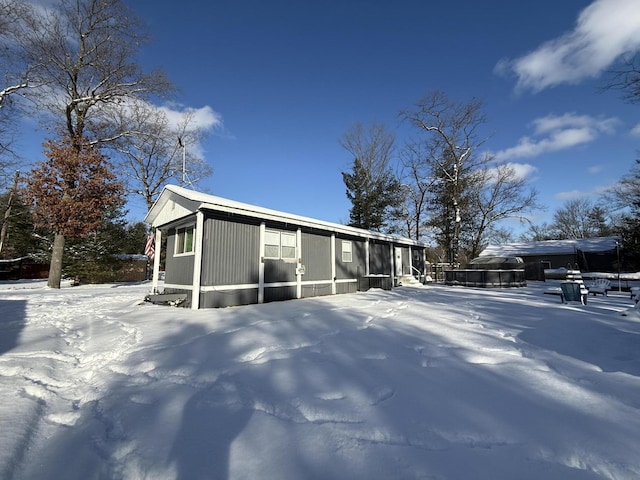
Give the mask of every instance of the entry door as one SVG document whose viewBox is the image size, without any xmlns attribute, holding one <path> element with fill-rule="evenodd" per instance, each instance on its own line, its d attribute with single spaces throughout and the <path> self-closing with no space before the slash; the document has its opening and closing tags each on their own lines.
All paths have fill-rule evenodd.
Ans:
<svg viewBox="0 0 640 480">
<path fill-rule="evenodd" d="M 402 247 L 395 247 L 395 276 L 400 277 L 403 275 Z"/>
</svg>

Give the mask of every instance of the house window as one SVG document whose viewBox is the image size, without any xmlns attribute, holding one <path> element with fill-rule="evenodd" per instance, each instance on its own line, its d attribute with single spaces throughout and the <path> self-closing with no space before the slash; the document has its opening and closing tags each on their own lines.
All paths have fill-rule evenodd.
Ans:
<svg viewBox="0 0 640 480">
<path fill-rule="evenodd" d="M 296 234 L 289 232 L 282 232 L 270 230 L 265 230 L 265 258 L 291 260 L 296 258 Z"/>
<path fill-rule="evenodd" d="M 280 232 L 266 230 L 265 235 L 265 258 L 278 259 L 280 258 Z"/>
<path fill-rule="evenodd" d="M 348 263 L 352 262 L 352 243 L 353 242 L 349 241 L 342 240 L 341 245 L 342 243 L 342 261 L 346 263 Z"/>
<path fill-rule="evenodd" d="M 281 259 L 296 259 L 296 234 L 292 233 L 281 232 Z"/>
<path fill-rule="evenodd" d="M 190 226 L 176 229 L 176 234 L 175 255 L 193 253 L 194 249 L 194 227 Z"/>
</svg>

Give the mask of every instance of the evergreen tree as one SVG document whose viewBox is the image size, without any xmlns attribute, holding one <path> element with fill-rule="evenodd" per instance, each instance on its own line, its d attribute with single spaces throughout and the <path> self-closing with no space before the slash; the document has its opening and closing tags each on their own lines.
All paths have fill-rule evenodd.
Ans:
<svg viewBox="0 0 640 480">
<path fill-rule="evenodd" d="M 0 253 L 0 258 L 17 258 L 36 253 L 38 243 L 37 239 L 34 235 L 34 226 L 31 214 L 28 207 L 17 194 L 11 201 L 11 208 L 8 215 L 2 219 L 4 228 L 6 233 L 2 243 L 2 250 Z M 0 212 L 7 212 L 10 197 L 10 193 L 0 195 Z"/>
<path fill-rule="evenodd" d="M 371 176 L 360 160 L 355 158 L 352 173 L 342 172 L 343 178 L 347 190 L 346 195 L 352 203 L 349 225 L 355 227 L 369 230 L 384 231 L 389 228 L 391 217 L 391 210 L 397 206 L 401 199 L 401 185 L 398 179 L 389 171 L 384 172 L 375 178 Z"/>
<path fill-rule="evenodd" d="M 635 164 L 628 175 L 621 180 L 613 193 L 617 201 L 618 206 L 625 207 L 625 212 L 622 216 L 622 220 L 619 232 L 622 237 L 622 243 L 624 255 L 624 259 L 626 263 L 625 269 L 640 270 L 640 159 L 637 159 Z"/>
<path fill-rule="evenodd" d="M 366 128 L 358 122 L 344 133 L 339 142 L 342 146 L 353 155 L 353 164 L 351 172 L 342 172 L 343 180 L 347 188 L 346 194 L 353 204 L 350 210 L 350 226 L 371 230 L 384 231 L 390 231 L 394 222 L 393 213 L 402 203 L 402 185 L 390 168 L 395 140 L 394 136 L 388 132 L 383 124 L 374 123 Z"/>
</svg>

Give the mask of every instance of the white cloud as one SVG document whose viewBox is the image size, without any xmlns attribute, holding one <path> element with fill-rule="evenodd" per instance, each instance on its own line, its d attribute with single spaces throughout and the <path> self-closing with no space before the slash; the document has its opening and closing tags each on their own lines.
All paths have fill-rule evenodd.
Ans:
<svg viewBox="0 0 640 480">
<path fill-rule="evenodd" d="M 632 128 L 631 132 L 630 132 L 632 136 L 635 136 L 640 137 L 640 123 L 639 123 Z"/>
<path fill-rule="evenodd" d="M 604 170 L 604 166 L 602 165 L 594 165 L 589 167 L 588 168 L 588 172 L 591 174 L 596 174 L 601 172 Z"/>
<path fill-rule="evenodd" d="M 554 195 L 555 198 L 561 200 L 571 200 L 589 197 L 591 193 L 578 190 L 571 190 L 573 191 L 559 192 Z"/>
<path fill-rule="evenodd" d="M 533 136 L 522 137 L 515 146 L 496 152 L 491 153 L 497 162 L 522 158 L 529 158 L 538 156 L 548 152 L 553 152 L 567 149 L 594 141 L 602 134 L 613 133 L 615 125 L 619 122 L 616 118 L 598 118 L 585 115 L 577 115 L 570 112 L 560 116 L 550 115 L 536 119 L 532 122 L 533 130 Z"/>
<path fill-rule="evenodd" d="M 501 167 L 507 167 L 511 168 L 515 176 L 515 179 L 525 179 L 533 177 L 538 171 L 537 167 L 528 164 L 514 163 L 506 163 L 488 170 L 488 177 L 490 181 L 495 181 L 498 177 L 498 169 Z"/>
<path fill-rule="evenodd" d="M 623 55 L 633 53 L 640 50 L 640 0 L 596 0 L 579 14 L 574 30 L 558 38 L 548 41 L 532 52 L 514 60 L 502 60 L 496 66 L 496 73 L 514 72 L 517 77 L 517 89 L 522 90 L 528 89 L 536 92 L 562 83 L 575 84 L 586 78 L 595 77 L 612 65 L 614 61 Z"/>
<path fill-rule="evenodd" d="M 554 198 L 561 200 L 571 200 L 583 198 L 596 198 L 602 195 L 611 189 L 611 186 L 597 186 L 588 191 L 576 190 L 567 191 L 563 192 L 559 192 L 554 195 Z"/>
<path fill-rule="evenodd" d="M 537 173 L 538 170 L 539 169 L 529 164 L 512 163 L 507 164 L 514 169 L 515 175 L 519 178 L 527 178 L 532 176 Z"/>
<path fill-rule="evenodd" d="M 187 130 L 193 130 L 200 129 L 206 131 L 217 128 L 221 128 L 223 124 L 221 115 L 213 110 L 210 106 L 205 106 L 200 108 L 186 107 L 178 105 L 166 105 L 157 108 L 165 113 L 170 125 L 175 128 L 182 124 L 188 119 L 189 122 Z"/>
</svg>

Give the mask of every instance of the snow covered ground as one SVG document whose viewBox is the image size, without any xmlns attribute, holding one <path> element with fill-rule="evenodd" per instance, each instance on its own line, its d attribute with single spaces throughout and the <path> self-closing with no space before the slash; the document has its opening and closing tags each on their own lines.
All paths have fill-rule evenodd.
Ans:
<svg viewBox="0 0 640 480">
<path fill-rule="evenodd" d="M 640 316 L 627 294 L 590 297 L 588 305 L 562 305 L 558 297 L 542 294 L 549 284 L 533 283 L 525 288 L 504 290 L 476 289 L 432 285 L 222 309 L 190 310 L 141 303 L 150 285 L 100 285 L 47 289 L 42 282 L 0 283 L 0 479 L 17 479 L 494 479 L 640 479 Z"/>
</svg>

